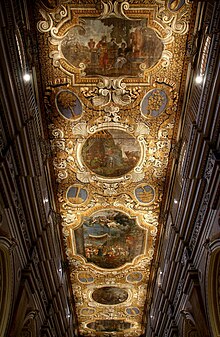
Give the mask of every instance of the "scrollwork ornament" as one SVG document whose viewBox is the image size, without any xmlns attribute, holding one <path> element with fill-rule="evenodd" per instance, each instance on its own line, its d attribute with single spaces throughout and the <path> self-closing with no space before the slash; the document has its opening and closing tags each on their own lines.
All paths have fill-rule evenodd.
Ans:
<svg viewBox="0 0 220 337">
<path fill-rule="evenodd" d="M 109 106 L 104 107 L 104 112 L 105 110 L 106 114 L 103 118 L 105 122 L 119 122 L 121 118 L 118 114 L 119 110 L 119 107 L 111 105 Z"/>
<path fill-rule="evenodd" d="M 178 20 L 177 16 L 176 18 L 175 16 L 174 19 L 173 19 L 171 27 L 173 31 L 174 32 L 178 34 L 182 35 L 186 34 L 189 28 L 189 25 L 187 21 L 186 23 L 186 21 L 182 19 L 182 17 Z"/>
<path fill-rule="evenodd" d="M 98 92 L 95 88 L 94 93 L 90 90 L 90 94 L 95 95 L 91 98 L 94 106 L 108 105 L 111 102 L 122 106 L 126 106 L 132 102 L 132 99 L 130 91 L 126 89 L 126 84 L 122 82 L 124 81 L 122 77 L 116 79 L 114 78 L 104 78 L 98 83 L 97 88 L 98 86 Z M 84 95 L 86 94 L 87 95 L 88 90 L 84 90 Z"/>
<path fill-rule="evenodd" d="M 45 10 L 41 9 L 39 11 L 42 16 L 44 19 L 44 21 L 39 21 L 37 25 L 38 30 L 43 33 L 48 32 L 52 29 L 53 25 L 53 21 L 51 17 Z"/>
<path fill-rule="evenodd" d="M 102 0 L 101 2 L 103 10 L 101 15 L 100 18 L 100 19 L 104 19 L 112 17 L 121 18 L 130 20 L 129 17 L 127 17 L 124 11 L 129 9 L 129 3 L 118 0 L 114 1 L 114 2 L 110 0 Z"/>
<path fill-rule="evenodd" d="M 164 4 L 161 3 L 162 6 L 160 8 L 158 12 L 157 16 L 167 28 L 167 30 L 171 29 L 171 31 L 177 34 L 183 35 L 186 34 L 189 28 L 189 23 L 188 23 L 186 15 L 187 11 L 185 10 L 178 12 L 171 11 L 165 8 Z"/>
<path fill-rule="evenodd" d="M 143 215 L 143 218 L 147 225 L 148 224 L 156 227 L 157 225 L 158 227 L 158 215 L 160 215 L 155 213 L 154 211 L 154 213 L 151 211 L 149 211 Z"/>
<path fill-rule="evenodd" d="M 60 182 L 61 180 L 65 180 L 68 176 L 68 174 L 66 170 L 65 170 L 58 172 L 58 173 L 57 177 L 58 175 L 57 181 Z"/>
<path fill-rule="evenodd" d="M 157 227 L 153 227 L 155 228 L 151 229 L 150 234 L 152 237 L 156 238 L 158 230 L 157 231 Z"/>
<path fill-rule="evenodd" d="M 60 170 L 61 169 L 66 169 L 67 165 L 67 163 L 65 159 L 58 160 L 58 158 L 55 158 L 53 161 L 53 163 L 54 167 Z"/>
<path fill-rule="evenodd" d="M 51 15 L 54 21 L 58 23 L 59 22 L 68 15 L 68 12 L 65 6 L 62 5 L 55 10 L 57 11 L 51 12 Z"/>
<path fill-rule="evenodd" d="M 170 64 L 171 60 L 173 57 L 172 51 L 171 53 L 169 50 L 164 50 L 162 54 L 162 67 L 164 68 L 168 68 Z"/>
<path fill-rule="evenodd" d="M 53 66 L 55 67 L 59 67 L 60 65 L 60 60 L 59 62 L 60 58 L 60 52 L 58 51 L 52 51 L 49 55 L 53 60 Z"/>
<path fill-rule="evenodd" d="M 55 138 L 64 138 L 64 132 L 61 130 L 57 128 L 56 128 L 52 130 L 52 136 Z"/>
</svg>

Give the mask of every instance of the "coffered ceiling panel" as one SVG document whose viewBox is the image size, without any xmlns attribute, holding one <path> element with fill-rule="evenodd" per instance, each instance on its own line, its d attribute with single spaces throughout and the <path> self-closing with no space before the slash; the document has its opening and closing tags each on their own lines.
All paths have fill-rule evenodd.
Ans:
<svg viewBox="0 0 220 337">
<path fill-rule="evenodd" d="M 69 262 L 71 285 L 75 302 L 80 334 L 84 336 L 139 336 L 145 332 L 144 312 L 145 314 L 149 278 L 152 271 L 152 262 L 156 254 L 158 234 L 160 230 L 159 217 L 162 199 L 165 195 L 165 180 L 169 173 L 169 158 L 179 116 L 178 104 L 191 8 L 190 4 L 185 0 L 115 1 L 91 1 L 63 1 L 59 7 L 53 6 L 53 1 L 40 3 L 37 9 L 38 20 L 37 24 L 39 48 L 41 63 L 41 75 L 45 89 L 45 108 L 52 151 L 52 167 L 57 188 L 55 192 L 58 210 L 62 217 L 62 231 L 66 255 Z"/>
</svg>

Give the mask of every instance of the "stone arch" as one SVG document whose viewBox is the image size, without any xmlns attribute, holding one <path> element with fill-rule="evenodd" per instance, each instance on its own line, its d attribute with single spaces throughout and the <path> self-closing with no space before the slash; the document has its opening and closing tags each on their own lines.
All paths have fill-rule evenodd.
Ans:
<svg viewBox="0 0 220 337">
<path fill-rule="evenodd" d="M 11 251 L 12 243 L 8 238 L 0 236 L 0 330 L 3 336 L 7 336 L 7 329 L 10 318 L 11 308 L 12 304 L 13 284 L 13 271 Z"/>
<path fill-rule="evenodd" d="M 218 239 L 211 243 L 209 247 L 211 252 L 210 257 L 208 272 L 208 277 L 207 292 L 206 297 L 207 295 L 207 301 L 208 309 L 210 324 L 212 332 L 214 337 L 220 337 L 220 291 L 219 293 L 220 285 L 220 238 L 218 238 Z"/>
</svg>

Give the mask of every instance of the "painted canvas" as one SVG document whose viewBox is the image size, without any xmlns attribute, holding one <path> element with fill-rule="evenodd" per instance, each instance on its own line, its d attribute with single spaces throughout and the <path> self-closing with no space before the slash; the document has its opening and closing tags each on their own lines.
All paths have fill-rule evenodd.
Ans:
<svg viewBox="0 0 220 337">
<path fill-rule="evenodd" d="M 73 27 L 69 30 L 62 42 L 61 50 L 66 60 L 76 68 L 80 68 L 80 64 L 84 64 L 86 75 L 94 76 L 98 75 L 119 76 L 123 75 L 138 76 L 141 72 L 140 65 L 144 65 L 145 69 L 153 66 L 158 62 L 162 55 L 163 48 L 163 44 L 158 36 L 153 29 L 147 27 L 147 19 L 137 20 L 127 20 L 116 18 L 110 18 L 101 20 L 93 18 L 82 18 L 80 24 Z"/>
<path fill-rule="evenodd" d="M 78 278 L 81 283 L 90 283 L 94 282 L 94 280 L 93 276 L 89 273 L 85 271 L 80 272 L 78 274 Z"/>
<path fill-rule="evenodd" d="M 146 232 L 137 225 L 135 219 L 130 218 L 125 214 L 121 212 L 110 210 L 104 210 L 96 213 L 90 217 L 84 217 L 81 227 L 75 230 L 76 246 L 77 253 L 85 257 L 87 261 L 93 263 L 101 268 L 110 269 L 116 268 L 121 266 L 128 262 L 132 262 L 135 257 L 143 253 L 144 249 L 145 238 Z"/>
<path fill-rule="evenodd" d="M 149 115 L 149 116 L 153 117 L 157 117 L 166 109 L 168 101 L 168 98 L 166 92 L 160 89 L 153 89 L 147 93 L 141 103 L 141 106 L 140 106 L 142 114 L 145 116 Z"/>
<path fill-rule="evenodd" d="M 80 204 L 86 201 L 88 196 L 87 190 L 78 185 L 75 185 L 70 187 L 67 192 L 67 197 L 70 203 L 75 204 Z"/>
<path fill-rule="evenodd" d="M 140 312 L 140 310 L 136 307 L 128 307 L 130 308 L 126 308 L 126 313 L 131 316 L 135 316 L 139 314 Z"/>
<path fill-rule="evenodd" d="M 88 324 L 87 323 L 87 327 L 98 332 L 98 331 L 103 332 L 120 332 L 124 330 L 126 330 L 132 327 L 132 325 L 130 322 L 126 322 L 122 320 L 97 320 Z"/>
<path fill-rule="evenodd" d="M 127 281 L 131 283 L 136 283 L 140 282 L 143 278 L 143 276 L 141 272 L 135 272 L 137 271 L 130 273 L 127 277 Z"/>
<path fill-rule="evenodd" d="M 81 117 L 82 111 L 82 105 L 79 99 L 78 98 L 72 91 L 68 90 L 61 90 L 56 96 L 56 106 L 60 114 L 67 119 L 73 120 L 77 119 Z"/>
<path fill-rule="evenodd" d="M 149 203 L 153 201 L 154 197 L 154 190 L 151 186 L 143 184 L 139 186 L 135 189 L 135 195 L 139 202 L 148 204 Z"/>
<path fill-rule="evenodd" d="M 114 305 L 122 303 L 126 301 L 128 297 L 128 294 L 126 290 L 122 288 L 116 287 L 110 286 L 112 287 L 102 287 L 97 289 L 93 292 L 92 297 L 95 301 L 101 304 L 108 305 Z"/>
<path fill-rule="evenodd" d="M 140 148 L 139 144 L 136 139 L 127 133 L 121 130 L 113 129 L 105 130 L 96 133 L 92 136 L 87 139 L 82 149 L 82 158 L 86 166 L 92 171 L 97 174 L 101 176 L 108 177 L 118 177 L 123 175 L 127 173 L 133 169 L 137 164 L 140 158 Z"/>
<path fill-rule="evenodd" d="M 80 314 L 83 316 L 90 316 L 94 314 L 95 313 L 95 309 L 91 308 L 83 308 L 80 310 Z"/>
<path fill-rule="evenodd" d="M 185 0 L 169 0 L 168 3 L 168 8 L 172 11 L 177 11 L 185 4 Z"/>
</svg>

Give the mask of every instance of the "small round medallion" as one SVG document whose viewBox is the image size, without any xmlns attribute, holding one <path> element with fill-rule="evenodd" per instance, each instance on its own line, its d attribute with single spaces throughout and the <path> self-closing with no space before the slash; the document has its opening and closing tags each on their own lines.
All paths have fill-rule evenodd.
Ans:
<svg viewBox="0 0 220 337">
<path fill-rule="evenodd" d="M 150 186 L 149 185 L 141 184 L 135 190 L 135 195 L 139 202 L 147 204 L 151 203 L 154 199 L 155 194 L 154 189 Z"/>
<path fill-rule="evenodd" d="M 130 273 L 127 277 L 127 281 L 130 283 L 137 283 L 141 281 L 143 277 L 142 273 L 140 272 L 134 272 Z"/>
<path fill-rule="evenodd" d="M 165 110 L 168 102 L 168 98 L 166 92 L 160 89 L 157 89 L 157 88 L 148 92 L 143 99 L 140 106 L 141 110 L 141 111 L 144 116 L 157 117 Z"/>
<path fill-rule="evenodd" d="M 93 277 L 90 273 L 86 272 L 79 272 L 78 274 L 78 278 L 81 283 L 92 283 L 94 282 L 94 278 Z"/>
<path fill-rule="evenodd" d="M 79 118 L 81 116 L 82 112 L 82 105 L 79 99 L 78 98 L 72 91 L 68 90 L 61 90 L 56 96 L 56 106 L 60 114 L 65 118 L 70 120 L 74 120 Z"/>
<path fill-rule="evenodd" d="M 74 185 L 70 187 L 67 192 L 67 198 L 70 203 L 75 204 L 80 204 L 86 201 L 88 196 L 87 190 L 83 188 L 79 185 Z"/>
</svg>

